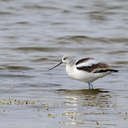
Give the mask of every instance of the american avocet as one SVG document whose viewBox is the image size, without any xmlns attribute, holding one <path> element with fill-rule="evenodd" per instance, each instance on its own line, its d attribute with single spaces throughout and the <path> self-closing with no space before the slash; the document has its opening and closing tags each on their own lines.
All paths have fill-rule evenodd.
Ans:
<svg viewBox="0 0 128 128">
<path fill-rule="evenodd" d="M 118 70 L 114 69 L 105 63 L 99 62 L 95 59 L 93 58 L 83 58 L 79 60 L 76 61 L 73 57 L 67 56 L 63 56 L 60 62 L 60 63 L 48 70 L 51 70 L 63 63 L 66 64 L 66 71 L 69 76 L 74 79 L 84 82 L 88 83 L 89 87 L 89 89 L 93 89 L 93 87 L 92 82 L 93 82 L 99 78 L 101 78 L 107 75 L 112 73 L 113 72 L 118 72 Z"/>
</svg>

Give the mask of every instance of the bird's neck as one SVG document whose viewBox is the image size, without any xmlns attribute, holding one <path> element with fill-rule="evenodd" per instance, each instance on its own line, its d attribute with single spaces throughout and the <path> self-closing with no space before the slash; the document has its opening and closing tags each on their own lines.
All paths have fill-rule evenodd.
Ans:
<svg viewBox="0 0 128 128">
<path fill-rule="evenodd" d="M 73 73 L 74 72 L 75 60 L 71 59 L 66 65 L 66 72 L 71 76 Z"/>
<path fill-rule="evenodd" d="M 73 73 L 74 67 L 74 65 L 72 64 L 66 64 L 66 72 L 69 73 Z"/>
</svg>

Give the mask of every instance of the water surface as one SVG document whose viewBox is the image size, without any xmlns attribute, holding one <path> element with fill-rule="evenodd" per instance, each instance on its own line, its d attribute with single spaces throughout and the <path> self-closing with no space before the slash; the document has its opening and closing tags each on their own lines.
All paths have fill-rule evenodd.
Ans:
<svg viewBox="0 0 128 128">
<path fill-rule="evenodd" d="M 17 0 L 0 0 L 1 9 L 0 10 L 0 63 L 0 127 L 5 128 L 52 128 L 96 128 L 100 127 L 105 128 L 127 128 L 128 122 L 128 84 L 127 76 L 128 66 L 128 17 L 127 19 L 128 11 L 128 2 L 125 0 L 116 0 L 118 1 L 110 0 L 91 0 L 93 1 L 85 0 L 74 1 L 44 0 L 19 1 Z M 66 75 L 64 65 L 59 67 L 54 70 L 48 72 L 47 70 L 58 62 L 62 55 L 72 55 L 78 57 L 94 57 L 109 64 L 120 71 L 119 73 L 108 76 L 95 82 L 94 83 L 95 90 L 89 92 L 87 84 L 76 81 L 71 79 Z"/>
</svg>

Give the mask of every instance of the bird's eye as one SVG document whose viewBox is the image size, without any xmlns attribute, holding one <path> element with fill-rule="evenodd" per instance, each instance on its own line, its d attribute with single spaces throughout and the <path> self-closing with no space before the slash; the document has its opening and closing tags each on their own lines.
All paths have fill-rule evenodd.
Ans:
<svg viewBox="0 0 128 128">
<path fill-rule="evenodd" d="M 63 60 L 66 60 L 67 58 L 68 57 L 64 57 Z"/>
</svg>

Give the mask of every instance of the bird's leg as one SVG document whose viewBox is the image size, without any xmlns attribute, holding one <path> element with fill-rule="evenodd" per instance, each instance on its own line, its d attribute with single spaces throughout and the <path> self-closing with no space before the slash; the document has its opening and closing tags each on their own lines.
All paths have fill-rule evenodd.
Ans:
<svg viewBox="0 0 128 128">
<path fill-rule="evenodd" d="M 88 81 L 89 91 L 91 89 L 91 85 L 90 81 Z"/>
<path fill-rule="evenodd" d="M 94 89 L 93 86 L 92 82 L 91 85 L 92 88 L 90 89 Z"/>
<path fill-rule="evenodd" d="M 89 81 L 88 80 L 89 89 L 93 89 L 93 86 L 91 82 Z"/>
</svg>

